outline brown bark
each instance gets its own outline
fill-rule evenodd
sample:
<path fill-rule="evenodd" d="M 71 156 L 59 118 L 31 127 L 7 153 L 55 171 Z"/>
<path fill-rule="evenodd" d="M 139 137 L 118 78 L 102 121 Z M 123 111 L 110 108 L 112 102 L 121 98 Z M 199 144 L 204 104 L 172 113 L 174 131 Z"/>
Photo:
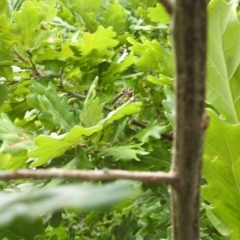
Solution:
<path fill-rule="evenodd" d="M 175 57 L 176 61 L 175 65 L 176 81 L 175 89 L 176 99 L 176 110 L 175 125 L 174 144 L 172 170 L 179 178 L 178 184 L 171 188 L 172 208 L 173 240 L 199 240 L 199 198 L 201 174 L 203 139 L 204 129 L 202 126 L 204 118 L 205 79 L 206 49 L 206 0 L 176 0 L 173 13 L 173 34 Z"/>
<path fill-rule="evenodd" d="M 176 184 L 177 179 L 173 172 L 168 173 L 159 171 L 157 172 L 132 171 L 107 169 L 99 170 L 89 170 L 61 169 L 53 168 L 51 169 L 44 169 L 30 170 L 22 169 L 11 171 L 0 171 L 0 180 L 23 179 L 25 178 L 42 179 L 60 178 L 65 179 L 80 179 L 89 181 L 106 180 L 125 179 L 132 180 L 136 180 L 150 182 L 158 182 L 167 184 L 172 185 Z"/>

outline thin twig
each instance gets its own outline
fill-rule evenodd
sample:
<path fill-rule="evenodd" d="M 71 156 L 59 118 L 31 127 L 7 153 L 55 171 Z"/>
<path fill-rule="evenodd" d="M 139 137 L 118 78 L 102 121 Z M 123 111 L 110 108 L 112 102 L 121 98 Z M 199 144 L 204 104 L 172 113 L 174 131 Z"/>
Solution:
<path fill-rule="evenodd" d="M 51 168 L 53 169 L 43 169 L 31 170 L 21 169 L 13 171 L 0 171 L 0 180 L 25 179 L 23 178 L 44 179 L 58 178 L 67 179 L 80 179 L 89 181 L 106 180 L 124 179 L 133 180 L 152 182 L 159 182 L 167 184 L 172 185 L 176 184 L 178 180 L 177 176 L 172 172 L 157 172 L 137 171 L 115 170 L 108 169 L 98 170 L 70 170 Z"/>
<path fill-rule="evenodd" d="M 31 58 L 30 56 L 29 58 L 32 68 L 32 70 L 34 73 L 38 78 L 42 77 L 42 75 L 37 69 L 34 63 Z"/>
<path fill-rule="evenodd" d="M 173 134 L 169 133 L 162 133 L 161 136 L 162 139 L 166 139 L 170 141 L 173 141 Z"/>
<path fill-rule="evenodd" d="M 170 15 L 172 15 L 173 11 L 174 3 L 170 0 L 159 0 L 160 3 L 164 6 L 166 10 L 169 14 Z"/>
<path fill-rule="evenodd" d="M 132 118 L 132 119 L 129 120 L 129 124 L 131 124 L 142 128 L 146 128 L 147 126 L 147 125 L 136 120 Z"/>
<path fill-rule="evenodd" d="M 74 97 L 78 98 L 82 100 L 85 100 L 85 96 L 71 91 L 68 91 L 68 93 Z"/>
<path fill-rule="evenodd" d="M 29 64 L 29 61 L 24 58 L 16 49 L 13 49 L 13 52 L 17 55 L 18 59 L 27 64 Z"/>

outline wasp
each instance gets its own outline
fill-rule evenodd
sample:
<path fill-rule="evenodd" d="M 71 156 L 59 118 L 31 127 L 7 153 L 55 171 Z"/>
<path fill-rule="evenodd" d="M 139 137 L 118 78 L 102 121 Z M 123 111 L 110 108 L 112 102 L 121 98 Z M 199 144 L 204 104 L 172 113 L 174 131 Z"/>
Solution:
<path fill-rule="evenodd" d="M 112 100 L 112 104 L 116 103 L 119 100 L 127 100 L 131 98 L 134 94 L 134 91 L 130 88 L 124 88 L 120 91 L 122 92 L 120 92 L 115 96 L 114 97 Z"/>

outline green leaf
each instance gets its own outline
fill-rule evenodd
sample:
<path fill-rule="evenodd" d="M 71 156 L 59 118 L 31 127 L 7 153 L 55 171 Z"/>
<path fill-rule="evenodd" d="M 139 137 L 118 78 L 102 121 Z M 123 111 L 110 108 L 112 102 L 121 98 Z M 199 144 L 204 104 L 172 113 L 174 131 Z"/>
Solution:
<path fill-rule="evenodd" d="M 1 67 L 0 65 L 0 76 L 5 78 L 7 80 L 12 80 L 13 78 L 13 72 L 11 67 Z M 2 91 L 4 91 L 3 88 L 4 90 L 4 85 L 1 85 Z M 0 98 L 6 96 L 4 95 L 6 94 L 2 93 L 3 94 Z M 5 61 L 4 61 L 5 63 L 7 62 Z M 1 103 L 1 99 L 0 101 Z"/>
<path fill-rule="evenodd" d="M 33 150 L 28 153 L 29 157 L 36 158 L 36 160 L 30 165 L 34 167 L 43 165 L 53 158 L 55 158 L 61 156 L 69 149 L 73 147 L 73 145 L 81 141 L 84 137 L 85 136 L 89 136 L 101 130 L 103 128 L 102 127 L 98 125 L 91 128 L 84 128 L 80 126 L 76 126 L 73 128 L 66 134 L 61 135 L 54 137 L 43 135 L 38 136 L 34 141 L 37 146 L 37 148 Z"/>
<path fill-rule="evenodd" d="M 53 48 L 47 48 L 42 50 L 43 53 L 39 54 L 36 59 L 40 62 L 42 61 L 49 60 L 54 60 L 65 61 L 70 58 L 73 59 L 79 59 L 75 57 L 74 58 L 74 54 L 72 50 L 71 49 L 71 43 L 67 42 L 66 42 L 61 45 L 61 51 L 52 49 Z"/>
<path fill-rule="evenodd" d="M 99 99 L 98 97 L 96 98 L 90 98 L 84 106 L 82 113 L 80 115 L 80 119 L 86 128 L 87 127 L 91 127 L 97 124 L 104 116 L 102 112 L 103 110 L 103 104 L 101 104 Z"/>
<path fill-rule="evenodd" d="M 96 77 L 91 86 L 85 99 L 83 109 L 79 117 L 85 127 L 91 127 L 97 124 L 103 117 L 104 116 L 102 112 L 103 110 L 103 104 L 101 104 L 99 98 L 95 98 L 96 92 L 95 88 L 96 88 L 98 80 Z"/>
<path fill-rule="evenodd" d="M 136 160 L 140 161 L 140 160 L 137 155 L 145 155 L 149 154 L 148 152 L 143 150 L 143 148 L 141 148 L 141 144 L 135 144 L 137 145 L 119 146 L 114 147 L 103 149 L 102 149 L 98 155 L 102 158 L 109 157 L 114 161 L 127 161 Z"/>
<path fill-rule="evenodd" d="M 137 221 L 134 215 L 130 214 L 127 216 L 123 216 L 121 223 L 119 225 L 115 225 L 112 229 L 112 231 L 115 237 L 115 240 L 134 240 L 136 239 L 135 232 L 137 228 Z"/>
<path fill-rule="evenodd" d="M 105 128 L 115 121 L 120 119 L 128 115 L 132 115 L 137 113 L 140 112 L 142 104 L 141 102 L 135 102 L 131 103 L 127 102 L 126 103 L 119 107 L 115 110 L 109 113 L 107 117 L 99 122 L 98 124 L 103 126 Z"/>
<path fill-rule="evenodd" d="M 173 58 L 172 53 L 171 53 L 164 49 L 162 45 L 158 42 L 156 40 L 150 41 L 145 37 L 142 37 L 141 40 L 143 44 L 138 43 L 135 39 L 134 39 L 130 37 L 127 38 L 128 42 L 132 44 L 131 50 L 141 56 L 135 62 L 136 65 L 140 70 L 145 71 L 150 71 L 157 70 L 161 69 L 163 74 L 167 75 L 165 76 L 173 77 Z"/>
<path fill-rule="evenodd" d="M 6 14 L 7 15 L 9 9 L 8 8 L 8 4 L 7 0 L 2 0 L 0 3 L 0 16 L 2 14 Z"/>
<path fill-rule="evenodd" d="M 55 88 L 51 82 L 50 81 L 47 88 L 45 87 L 41 84 L 35 81 L 32 81 L 34 82 L 30 85 L 29 89 L 31 93 L 27 96 L 27 100 L 29 105 L 40 110 L 41 110 L 41 115 L 40 113 L 39 119 L 45 123 L 49 122 L 58 125 L 58 127 L 63 129 L 67 131 L 68 130 L 69 130 L 75 125 L 73 113 L 69 111 L 68 102 L 67 98 L 63 96 L 62 100 L 60 100 L 55 90 Z"/>
<path fill-rule="evenodd" d="M 7 96 L 7 90 L 5 85 L 1 84 L 0 87 L 0 106 L 3 104 Z"/>
<path fill-rule="evenodd" d="M 57 10 L 55 7 L 55 1 L 51 3 L 51 1 L 45 2 L 41 1 L 35 2 L 28 1 L 23 3 L 21 11 L 13 12 L 12 14 L 12 18 L 15 24 L 14 29 L 15 33 L 19 34 L 21 36 L 23 44 L 25 45 L 25 48 L 29 48 L 32 50 L 37 48 L 41 46 L 42 42 L 49 39 L 53 32 L 47 28 L 45 29 L 41 28 L 42 23 L 48 24 L 49 20 L 50 21 L 56 16 Z"/>
<path fill-rule="evenodd" d="M 225 236 L 229 236 L 231 232 L 231 229 L 229 228 L 225 225 L 215 216 L 210 208 L 207 208 L 206 210 L 206 214 L 208 218 L 211 222 L 214 227 L 221 233 L 221 235 Z"/>
<path fill-rule="evenodd" d="M 13 155 L 13 153 L 11 157 L 5 166 L 4 170 L 5 169 L 18 169 L 24 166 L 25 166 L 26 162 L 28 159 L 27 150 L 23 150 L 25 151 L 22 151 Z M 35 144 L 33 144 L 32 149 L 35 147 Z"/>
<path fill-rule="evenodd" d="M 117 181 L 119 182 L 106 184 L 101 186 L 97 186 L 92 184 L 75 184 L 63 186 L 59 186 L 43 190 L 34 190 L 17 193 L 0 193 L 0 203 L 1 207 L 0 212 L 0 226 L 4 227 L 7 224 L 11 222 L 15 219 L 29 220 L 33 223 L 35 222 L 31 219 L 37 219 L 41 215 L 50 211 L 54 211 L 68 208 L 78 210 L 92 210 L 98 208 L 107 207 L 131 196 L 136 189 L 134 189 L 133 182 L 129 181 Z M 31 231 L 28 227 L 26 230 Z"/>
<path fill-rule="evenodd" d="M 1 44 L 1 50 L 5 48 L 5 49 L 9 49 L 8 47 L 12 46 L 14 42 L 20 43 L 20 37 L 14 34 L 13 33 L 12 31 L 13 25 L 8 19 L 6 15 L 0 15 L 0 38 L 4 43 L 4 45 Z M 0 59 L 2 59 L 2 55 L 1 57 Z"/>
<path fill-rule="evenodd" d="M 128 121 L 128 118 L 122 118 L 122 119 L 116 122 L 110 128 L 110 125 L 107 129 L 111 135 L 110 134 L 110 139 L 109 136 L 106 140 L 106 141 L 110 141 L 108 140 L 111 139 L 111 143 L 113 146 L 116 142 L 120 142 L 125 140 L 126 139 L 124 131 Z M 103 132 L 106 133 L 106 130 Z"/>
<path fill-rule="evenodd" d="M 172 125 L 174 124 L 174 120 L 175 110 L 174 106 L 175 104 L 175 97 L 173 92 L 170 87 L 166 85 L 165 87 L 164 85 L 164 91 L 165 95 L 167 98 L 167 99 L 162 101 L 163 106 L 165 110 L 165 112 L 164 112 L 166 116 Z"/>
<path fill-rule="evenodd" d="M 58 240 L 58 238 L 53 239 L 51 235 L 51 238 L 49 239 L 45 239 L 47 238 L 43 235 L 39 235 L 35 236 L 36 237 L 32 240 Z"/>
<path fill-rule="evenodd" d="M 146 128 L 144 129 L 138 134 L 136 136 L 139 140 L 139 141 L 143 143 L 148 142 L 150 137 L 152 137 L 156 139 L 159 139 L 161 136 L 161 134 L 166 132 L 167 131 L 167 127 L 160 124 L 159 124 L 157 120 L 156 120 L 149 122 Z"/>
<path fill-rule="evenodd" d="M 149 7 L 153 7 L 156 3 L 158 1 L 154 0 L 148 0 L 150 1 L 142 0 L 130 0 L 126 2 L 131 5 L 130 6 L 134 8 L 135 9 L 136 9 L 140 6 L 142 6 L 146 9 Z"/>
<path fill-rule="evenodd" d="M 103 17 L 104 17 L 102 25 L 105 27 L 107 27 L 112 26 L 114 31 L 117 33 L 123 33 L 125 28 L 126 19 L 126 13 L 124 8 L 120 5 L 118 1 L 115 0 L 112 5 L 110 2 L 108 10 L 104 10 L 103 13 Z"/>
<path fill-rule="evenodd" d="M 240 163 L 239 159 L 240 153 L 239 142 L 240 138 L 239 134 L 240 128 L 240 124 L 233 125 L 225 122 L 209 109 L 208 114 L 211 120 L 210 123 L 211 123 L 206 135 L 204 158 L 204 164 L 203 175 L 209 185 L 202 187 L 202 194 L 205 199 L 213 205 L 212 212 L 223 224 L 232 229 L 231 237 L 235 240 L 240 239 L 239 226 L 240 222 L 239 217 L 240 213 L 239 202 L 239 196 L 240 192 L 239 188 L 240 182 L 239 172 L 240 168 Z"/>
<path fill-rule="evenodd" d="M 8 0 L 10 10 L 11 14 L 13 11 L 18 11 L 20 8 L 24 0 Z"/>
<path fill-rule="evenodd" d="M 20 35 L 21 36 L 25 46 L 27 47 L 31 47 L 32 42 L 34 39 L 35 34 L 36 36 L 36 31 L 39 27 L 40 23 L 44 20 L 45 14 L 41 11 L 40 7 L 36 7 L 34 2 L 28 1 L 27 1 L 22 4 L 22 7 L 21 11 L 15 12 L 12 13 L 12 18 L 15 24 L 15 29 Z"/>
<path fill-rule="evenodd" d="M 240 25 L 234 5 L 234 1 L 229 3 L 223 0 L 212 0 L 208 7 L 208 40 L 207 81 L 208 86 L 207 91 L 207 101 L 222 114 L 225 119 L 231 123 L 237 123 L 240 119 L 240 113 L 237 109 L 240 103 L 240 97 L 239 93 L 233 95 L 233 92 L 240 87 L 239 82 L 236 76 L 233 76 L 240 63 Z"/>
<path fill-rule="evenodd" d="M 102 6 L 104 2 L 104 0 L 81 0 L 81 2 L 76 1 L 72 0 L 66 2 L 65 0 L 61 0 L 61 1 L 66 7 L 72 11 L 76 19 L 80 24 L 85 26 L 91 33 L 96 31 L 97 27 L 101 24 L 97 21 L 98 15 L 98 13 L 102 11 Z"/>
<path fill-rule="evenodd" d="M 121 57 L 119 58 L 117 62 L 113 62 L 110 66 L 107 71 L 103 72 L 102 76 L 103 80 L 103 84 L 104 82 L 105 84 L 113 82 L 114 76 L 115 75 L 123 72 L 127 70 L 130 66 L 134 64 L 134 58 L 132 50 L 128 55 L 127 52 L 123 53 Z"/>
<path fill-rule="evenodd" d="M 0 238 L 3 239 L 7 238 L 13 240 L 23 240 L 21 239 L 27 240 L 31 240 L 35 239 L 34 237 L 39 234 L 44 233 L 44 228 L 43 223 L 41 219 L 32 220 L 30 221 L 26 220 L 26 218 L 22 217 L 24 218 L 19 218 L 14 220 L 14 221 L 7 225 L 1 225 L 0 228 Z"/>
<path fill-rule="evenodd" d="M 85 33 L 83 36 L 83 42 L 80 46 L 80 50 L 83 56 L 86 57 L 93 57 L 98 58 L 109 57 L 113 55 L 114 51 L 109 49 L 114 47 L 120 42 L 117 42 L 119 41 L 112 39 L 116 37 L 116 33 L 114 32 L 112 27 L 104 28 L 101 26 L 99 26 L 96 32 L 92 34 L 90 33 Z"/>
<path fill-rule="evenodd" d="M 1 116 L 0 123 L 0 138 L 3 142 L 0 149 L 0 152 L 5 153 L 7 153 L 13 156 L 18 157 L 23 154 L 23 156 L 25 156 L 23 161 L 27 160 L 26 155 L 27 150 L 31 150 L 36 146 L 33 142 L 33 135 L 28 134 L 21 128 L 15 126 L 11 121 L 6 114 L 2 114 Z M 15 164 L 15 162 L 11 157 L 11 160 L 4 166 L 7 168 L 11 167 L 9 165 Z M 24 164 L 20 164 L 21 167 Z"/>
<path fill-rule="evenodd" d="M 1 171 L 3 168 L 4 170 L 7 164 L 10 160 L 11 159 L 11 155 L 9 154 L 0 153 L 0 159 L 1 159 L 0 163 L 0 167 Z"/>
<path fill-rule="evenodd" d="M 168 77 L 162 74 L 161 75 L 160 73 L 159 78 L 153 77 L 155 76 L 149 75 L 147 77 L 147 81 L 148 81 L 155 84 L 164 86 L 167 85 L 171 86 L 172 88 L 173 84 L 173 78 Z"/>
<path fill-rule="evenodd" d="M 148 16 L 151 20 L 151 21 L 159 23 L 168 24 L 169 24 L 170 20 L 170 16 L 169 15 L 166 11 L 162 4 L 157 3 L 159 4 L 155 5 L 157 6 L 153 8 L 148 8 L 148 12 L 149 12 Z"/>

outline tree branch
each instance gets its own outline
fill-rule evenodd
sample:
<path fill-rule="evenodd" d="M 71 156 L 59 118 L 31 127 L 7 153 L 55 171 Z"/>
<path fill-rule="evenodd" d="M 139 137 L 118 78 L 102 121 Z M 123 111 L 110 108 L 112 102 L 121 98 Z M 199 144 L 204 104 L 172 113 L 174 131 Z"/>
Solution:
<path fill-rule="evenodd" d="M 176 103 L 175 125 L 174 136 L 173 159 L 171 168 L 179 177 L 178 184 L 171 190 L 172 206 L 173 240 L 184 240 L 188 239 L 195 240 L 199 240 L 199 220 L 200 192 L 203 143 L 204 131 L 207 128 L 208 120 L 206 116 L 204 118 L 204 110 L 206 67 L 206 52 L 207 6 L 207 1 L 203 0 L 177 0 L 174 7 L 172 27 L 173 27 L 173 33 L 175 60 L 175 67 L 176 81 L 175 85 Z"/>
<path fill-rule="evenodd" d="M 164 6 L 166 10 L 169 14 L 170 15 L 172 15 L 173 11 L 174 3 L 170 0 L 159 0 L 160 3 Z"/>
<path fill-rule="evenodd" d="M 137 171 L 115 170 L 108 169 L 98 170 L 68 170 L 52 168 L 53 169 L 43 169 L 31 170 L 21 169 L 13 171 L 0 171 L 0 180 L 25 179 L 23 178 L 44 179 L 54 178 L 73 179 L 81 179 L 89 181 L 104 180 L 126 179 L 133 180 L 145 181 L 150 182 L 159 182 L 171 185 L 174 185 L 178 179 L 172 172 L 167 173 L 165 172 L 151 172 Z"/>

